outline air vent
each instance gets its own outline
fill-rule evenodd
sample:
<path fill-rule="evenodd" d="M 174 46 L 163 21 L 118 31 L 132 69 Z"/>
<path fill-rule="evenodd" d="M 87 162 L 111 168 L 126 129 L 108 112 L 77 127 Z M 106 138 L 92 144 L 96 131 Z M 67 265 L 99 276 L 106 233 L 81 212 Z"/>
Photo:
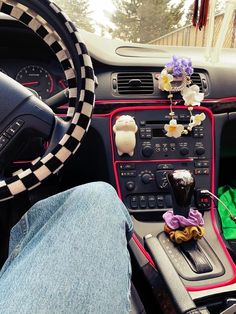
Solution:
<path fill-rule="evenodd" d="M 200 90 L 200 92 L 204 92 L 207 88 L 207 86 L 204 88 L 201 76 L 199 73 L 194 73 L 191 75 L 192 85 L 194 85 L 194 84 L 199 86 Z"/>
<path fill-rule="evenodd" d="M 137 94 L 141 95 L 146 94 L 153 94 L 154 90 L 154 88 L 153 77 L 151 73 L 129 73 L 125 72 L 127 73 L 118 73 L 117 76 L 118 93 L 122 95 L 132 95 Z"/>

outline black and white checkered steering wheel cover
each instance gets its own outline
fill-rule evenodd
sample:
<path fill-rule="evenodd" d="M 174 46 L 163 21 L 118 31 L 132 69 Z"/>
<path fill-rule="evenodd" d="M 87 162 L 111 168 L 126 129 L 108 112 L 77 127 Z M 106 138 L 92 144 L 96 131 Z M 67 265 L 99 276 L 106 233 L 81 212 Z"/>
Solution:
<path fill-rule="evenodd" d="M 56 30 L 45 19 L 30 8 L 30 1 L 26 2 L 29 7 L 24 6 L 26 1 L 0 0 L 0 11 L 9 15 L 15 18 L 30 28 L 43 39 L 48 46 L 53 50 L 63 69 L 68 83 L 69 93 L 69 106 L 67 115 L 70 117 L 70 125 L 68 130 L 55 148 L 43 158 L 39 158 L 31 167 L 17 175 L 0 182 L 0 202 L 12 198 L 16 195 L 27 190 L 31 190 L 40 185 L 42 181 L 62 168 L 66 160 L 76 152 L 80 145 L 82 138 L 87 131 L 90 125 L 92 112 L 95 101 L 94 91 L 95 87 L 94 73 L 91 60 L 89 56 L 85 45 L 81 39 L 76 28 L 65 14 L 50 0 L 39 0 L 49 12 L 51 10 L 61 23 L 63 23 L 64 27 L 68 33 L 68 38 L 76 48 L 78 55 L 72 57 Z M 80 95 L 77 88 L 78 76 L 80 79 Z M 76 66 L 75 58 L 79 58 Z M 80 67 L 77 65 L 79 60 Z"/>

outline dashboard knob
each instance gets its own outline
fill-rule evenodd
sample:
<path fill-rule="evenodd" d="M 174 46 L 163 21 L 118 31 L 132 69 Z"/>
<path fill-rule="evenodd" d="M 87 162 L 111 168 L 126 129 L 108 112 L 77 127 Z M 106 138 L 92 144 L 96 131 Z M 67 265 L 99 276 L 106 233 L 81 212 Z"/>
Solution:
<path fill-rule="evenodd" d="M 180 154 L 183 156 L 190 154 L 189 153 L 189 149 L 186 147 L 182 147 L 180 150 Z"/>
<path fill-rule="evenodd" d="M 150 146 L 144 146 L 142 149 L 142 153 L 144 157 L 151 157 L 152 153 L 153 155 L 154 149 Z"/>
<path fill-rule="evenodd" d="M 130 191 L 134 190 L 135 186 L 135 182 L 133 181 L 129 181 L 127 182 L 126 183 L 126 188 L 129 192 Z"/>
<path fill-rule="evenodd" d="M 203 147 L 198 147 L 198 149 L 197 147 L 195 151 L 197 155 L 203 155 L 205 152 L 205 148 Z"/>
<path fill-rule="evenodd" d="M 146 173 L 142 175 L 141 178 L 141 179 L 144 184 L 148 184 L 152 179 L 152 178 L 151 174 L 147 173 Z"/>

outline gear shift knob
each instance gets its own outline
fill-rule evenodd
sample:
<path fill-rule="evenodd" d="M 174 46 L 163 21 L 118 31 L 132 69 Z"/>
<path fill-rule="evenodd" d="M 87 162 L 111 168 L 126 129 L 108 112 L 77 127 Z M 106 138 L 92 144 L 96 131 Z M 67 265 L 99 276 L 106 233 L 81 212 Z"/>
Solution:
<path fill-rule="evenodd" d="M 191 205 L 191 201 L 193 194 L 195 185 L 195 181 L 194 178 L 190 172 L 186 170 L 176 170 L 167 174 L 167 179 L 169 183 L 171 194 L 172 195 L 173 211 L 174 215 L 181 215 L 185 217 L 188 217 L 189 211 Z"/>

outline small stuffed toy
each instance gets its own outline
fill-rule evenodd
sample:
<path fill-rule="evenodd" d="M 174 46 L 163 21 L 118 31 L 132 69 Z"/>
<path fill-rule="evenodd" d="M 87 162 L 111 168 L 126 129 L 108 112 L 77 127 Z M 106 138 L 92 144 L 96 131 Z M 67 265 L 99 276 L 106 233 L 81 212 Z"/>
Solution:
<path fill-rule="evenodd" d="M 137 132 L 138 128 L 135 122 L 134 118 L 128 115 L 121 115 L 116 121 L 116 122 L 113 127 L 113 130 L 115 134 L 115 141 L 117 149 L 118 155 L 120 156 L 124 154 L 125 153 L 129 154 L 129 156 L 133 156 L 134 152 L 134 149 L 136 145 L 136 140 L 135 133 Z"/>

